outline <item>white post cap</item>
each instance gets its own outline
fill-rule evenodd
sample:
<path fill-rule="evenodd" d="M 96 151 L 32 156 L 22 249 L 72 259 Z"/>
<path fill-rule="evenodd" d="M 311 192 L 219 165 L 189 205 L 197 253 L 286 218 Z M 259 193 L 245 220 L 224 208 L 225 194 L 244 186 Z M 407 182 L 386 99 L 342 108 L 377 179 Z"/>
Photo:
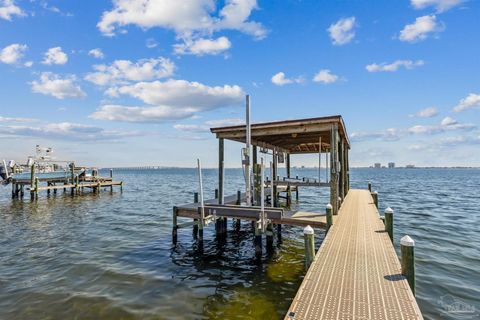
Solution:
<path fill-rule="evenodd" d="M 338 200 L 341 201 L 343 199 L 340 197 L 338 197 Z"/>
<path fill-rule="evenodd" d="M 374 191 L 371 193 L 378 194 L 378 191 Z"/>
<path fill-rule="evenodd" d="M 402 246 L 413 247 L 415 246 L 415 242 L 410 236 L 406 235 L 405 236 L 401 238 L 400 242 Z"/>
<path fill-rule="evenodd" d="M 307 225 L 304 229 L 304 234 L 307 235 L 313 235 L 314 233 L 314 232 L 313 228 L 309 225 Z"/>
<path fill-rule="evenodd" d="M 387 207 L 384 212 L 385 213 L 389 213 L 393 214 L 394 212 L 392 208 L 388 207 Z"/>
<path fill-rule="evenodd" d="M 331 204 L 327 204 L 326 209 L 331 209 L 329 210 L 333 209 L 333 208 Z"/>

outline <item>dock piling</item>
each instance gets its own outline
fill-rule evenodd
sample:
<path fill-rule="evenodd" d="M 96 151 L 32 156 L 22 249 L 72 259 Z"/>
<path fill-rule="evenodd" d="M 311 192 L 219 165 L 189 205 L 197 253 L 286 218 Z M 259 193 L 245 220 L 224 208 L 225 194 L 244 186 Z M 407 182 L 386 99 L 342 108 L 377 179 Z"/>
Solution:
<path fill-rule="evenodd" d="M 273 225 L 272 223 L 268 223 L 266 231 L 266 241 L 267 251 L 272 251 L 273 247 L 273 238 L 274 234 L 273 229 Z"/>
<path fill-rule="evenodd" d="M 258 258 L 259 257 L 262 255 L 262 233 L 260 228 L 259 230 L 257 223 L 255 223 L 255 236 L 254 240 L 255 248 L 255 254 Z"/>
<path fill-rule="evenodd" d="M 372 193 L 371 191 L 371 195 L 373 199 L 373 201 L 377 209 L 378 209 L 378 193 L 377 191 L 373 191 Z"/>
<path fill-rule="evenodd" d="M 414 252 L 415 242 L 410 236 L 406 235 L 401 238 L 401 260 L 402 274 L 406 277 L 413 294 L 415 297 L 415 259 Z"/>
<path fill-rule="evenodd" d="M 177 220 L 177 207 L 173 207 L 173 219 L 172 236 L 172 241 L 175 245 L 177 242 L 177 233 L 178 229 Z"/>
<path fill-rule="evenodd" d="M 198 237 L 198 219 L 194 219 L 193 232 L 194 239 Z M 194 195 L 194 203 L 198 203 L 198 192 L 195 192 Z"/>
<path fill-rule="evenodd" d="M 333 217 L 332 210 L 333 208 L 331 204 L 327 204 L 326 209 L 326 214 L 327 230 L 328 233 L 328 229 L 333 225 Z"/>
<path fill-rule="evenodd" d="M 371 182 L 368 182 L 368 189 L 371 193 L 372 191 L 372 186 Z"/>
<path fill-rule="evenodd" d="M 384 212 L 385 220 L 385 231 L 387 231 L 392 242 L 392 243 L 394 242 L 393 237 L 393 216 L 394 210 L 389 207 L 387 208 L 386 208 Z"/>
<path fill-rule="evenodd" d="M 305 227 L 303 231 L 304 235 L 305 251 L 305 266 L 307 271 L 314 259 L 315 255 L 315 246 L 314 237 L 315 237 L 313 228 L 308 225 Z"/>

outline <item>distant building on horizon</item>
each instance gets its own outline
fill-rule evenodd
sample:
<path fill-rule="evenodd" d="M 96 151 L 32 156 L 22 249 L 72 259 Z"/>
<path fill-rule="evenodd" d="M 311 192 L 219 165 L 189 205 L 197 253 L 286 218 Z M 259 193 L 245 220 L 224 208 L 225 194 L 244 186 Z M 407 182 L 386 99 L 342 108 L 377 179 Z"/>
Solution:
<path fill-rule="evenodd" d="M 381 163 L 375 163 L 374 166 L 374 168 L 378 168 L 376 169 L 381 168 Z"/>
<path fill-rule="evenodd" d="M 415 165 L 411 164 L 407 165 L 406 164 L 406 168 L 415 168 Z"/>
<path fill-rule="evenodd" d="M 388 168 L 392 169 L 395 168 L 395 163 L 393 162 L 389 162 L 388 164 Z"/>

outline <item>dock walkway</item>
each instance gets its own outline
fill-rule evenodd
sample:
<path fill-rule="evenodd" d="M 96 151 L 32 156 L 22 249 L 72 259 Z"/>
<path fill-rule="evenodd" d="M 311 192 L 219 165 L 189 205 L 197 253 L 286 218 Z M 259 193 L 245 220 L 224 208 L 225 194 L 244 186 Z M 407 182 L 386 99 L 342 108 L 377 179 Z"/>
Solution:
<path fill-rule="evenodd" d="M 287 320 L 300 319 L 423 319 L 415 299 L 405 277 L 401 275 L 401 265 L 391 241 L 380 218 L 369 191 L 365 190 L 350 190 L 346 197 L 333 225 L 330 229 L 304 279 L 295 297 L 285 318 Z"/>

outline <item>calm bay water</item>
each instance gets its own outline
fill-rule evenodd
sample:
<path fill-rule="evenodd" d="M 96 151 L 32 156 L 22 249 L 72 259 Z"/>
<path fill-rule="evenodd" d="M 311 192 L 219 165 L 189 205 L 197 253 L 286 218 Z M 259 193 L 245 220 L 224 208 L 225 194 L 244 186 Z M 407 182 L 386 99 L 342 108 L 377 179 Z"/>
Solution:
<path fill-rule="evenodd" d="M 155 170 L 115 172 L 116 177 L 125 183 L 124 191 L 104 192 L 97 196 L 89 193 L 73 198 L 62 192 L 48 197 L 43 193 L 37 202 L 10 200 L 10 188 L 0 187 L 0 319 L 282 319 L 304 275 L 302 229 L 283 227 L 283 242 L 277 245 L 273 254 L 265 253 L 260 261 L 254 258 L 253 235 L 250 225 L 245 223 L 238 234 L 230 226 L 226 243 L 216 241 L 212 224 L 207 229 L 202 253 L 193 239 L 191 229 L 180 229 L 177 246 L 173 246 L 171 240 L 172 206 L 190 202 L 197 187 L 196 171 L 192 169 L 164 169 Z M 392 170 L 352 169 L 351 174 L 351 187 L 365 188 L 369 180 L 379 192 L 380 208 L 391 207 L 395 210 L 395 241 L 398 245 L 401 236 L 408 234 L 416 241 L 417 275 L 417 300 L 426 319 L 458 319 L 460 314 L 445 309 L 456 301 L 476 310 L 474 319 L 480 315 L 480 169 L 396 169 Z M 300 209 L 323 211 L 328 199 L 327 190 L 300 189 Z M 226 194 L 232 194 L 242 187 L 242 170 L 226 170 Z M 213 196 L 217 178 L 216 170 L 204 170 L 204 177 L 207 195 Z M 296 169 L 292 175 L 316 177 L 316 170 Z M 321 242 L 324 232 L 317 232 L 317 247 Z"/>

